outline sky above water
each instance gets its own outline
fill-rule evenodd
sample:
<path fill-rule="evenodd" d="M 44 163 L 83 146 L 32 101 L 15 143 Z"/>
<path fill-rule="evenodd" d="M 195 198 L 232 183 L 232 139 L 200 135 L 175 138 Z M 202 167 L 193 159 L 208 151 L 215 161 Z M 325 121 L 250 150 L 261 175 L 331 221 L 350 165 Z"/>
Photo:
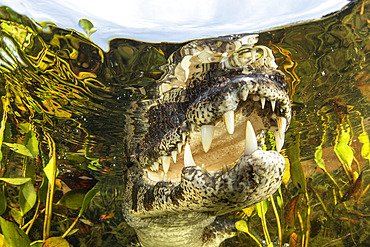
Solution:
<path fill-rule="evenodd" d="M 106 51 L 110 39 L 119 37 L 135 39 L 150 42 L 159 42 L 163 41 L 176 42 L 181 42 L 192 39 L 251 32 L 256 32 L 294 23 L 317 19 L 323 16 L 339 10 L 350 2 L 346 0 L 287 0 L 281 1 L 265 0 L 251 1 L 239 0 L 230 1 L 220 0 L 190 0 L 184 1 L 162 0 L 120 0 L 106 0 L 102 1 L 90 0 L 0 0 L 0 5 L 7 5 L 17 12 L 25 15 L 39 22 L 50 21 L 63 28 L 71 28 L 83 32 L 82 28 L 78 26 L 79 19 L 84 18 L 89 19 L 98 30 L 90 38 Z"/>

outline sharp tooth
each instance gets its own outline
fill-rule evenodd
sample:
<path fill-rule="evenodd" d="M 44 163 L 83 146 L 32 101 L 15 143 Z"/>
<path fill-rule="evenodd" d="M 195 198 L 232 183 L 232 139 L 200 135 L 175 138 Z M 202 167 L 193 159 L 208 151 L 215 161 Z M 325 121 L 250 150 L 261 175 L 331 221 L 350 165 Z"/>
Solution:
<path fill-rule="evenodd" d="M 275 111 L 276 101 L 274 100 L 272 101 L 271 102 L 272 111 Z"/>
<path fill-rule="evenodd" d="M 225 162 L 223 163 L 222 172 L 225 173 L 228 171 L 228 168 Z"/>
<path fill-rule="evenodd" d="M 176 163 L 177 153 L 177 151 L 172 151 L 171 153 L 174 163 Z"/>
<path fill-rule="evenodd" d="M 150 169 L 151 171 L 155 171 L 155 168 L 153 164 L 151 167 L 150 165 Z"/>
<path fill-rule="evenodd" d="M 182 146 L 183 144 L 182 143 L 178 143 L 177 145 L 178 149 L 178 153 L 181 153 Z"/>
<path fill-rule="evenodd" d="M 249 90 L 242 90 L 241 93 L 241 97 L 243 101 L 246 101 L 249 93 Z"/>
<path fill-rule="evenodd" d="M 195 162 L 194 161 L 191 153 L 190 146 L 188 143 L 186 143 L 184 153 L 184 165 L 185 167 L 192 166 L 196 166 Z"/>
<path fill-rule="evenodd" d="M 210 148 L 212 141 L 214 133 L 215 127 L 216 126 L 210 125 L 203 125 L 202 127 L 201 125 L 201 130 L 202 142 L 203 148 L 205 152 L 209 152 L 208 151 Z"/>
<path fill-rule="evenodd" d="M 276 149 L 279 153 L 280 152 L 284 144 L 285 135 L 283 135 L 283 138 L 280 138 L 280 134 L 277 130 L 274 134 L 275 137 Z"/>
<path fill-rule="evenodd" d="M 162 94 L 172 89 L 173 85 L 172 87 L 170 84 L 163 83 L 160 88 L 161 94 Z"/>
<path fill-rule="evenodd" d="M 278 117 L 277 120 L 278 130 L 280 139 L 283 139 L 284 137 L 284 136 L 286 129 L 287 120 L 283 117 Z"/>
<path fill-rule="evenodd" d="M 234 132 L 234 111 L 233 110 L 226 112 L 224 115 L 224 120 L 227 131 L 229 134 L 233 134 Z"/>
<path fill-rule="evenodd" d="M 205 173 L 207 172 L 206 169 L 205 165 L 203 162 L 201 169 L 202 172 Z"/>
<path fill-rule="evenodd" d="M 262 97 L 261 98 L 261 103 L 262 109 L 264 109 L 266 100 L 266 98 Z"/>
<path fill-rule="evenodd" d="M 258 146 L 256 136 L 252 125 L 249 120 L 248 122 L 247 120 L 246 129 L 246 136 L 245 140 L 246 144 L 245 149 L 245 153 L 246 155 L 250 155 L 258 149 Z"/>
<path fill-rule="evenodd" d="M 158 162 L 154 162 L 154 166 L 156 172 L 157 171 L 159 170 L 159 163 Z"/>
<path fill-rule="evenodd" d="M 168 171 L 170 166 L 170 160 L 171 162 L 170 156 L 162 156 L 163 168 L 164 173 L 167 174 Z"/>

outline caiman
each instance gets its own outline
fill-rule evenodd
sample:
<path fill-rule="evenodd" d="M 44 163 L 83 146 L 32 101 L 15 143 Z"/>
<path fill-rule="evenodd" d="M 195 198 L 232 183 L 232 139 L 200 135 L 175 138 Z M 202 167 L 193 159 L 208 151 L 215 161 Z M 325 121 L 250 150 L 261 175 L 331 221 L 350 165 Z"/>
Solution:
<path fill-rule="evenodd" d="M 246 36 L 199 40 L 186 44 L 170 57 L 165 68 L 166 73 L 157 81 L 160 98 L 145 111 L 147 118 L 147 131 L 131 160 L 135 164 L 125 173 L 124 212 L 128 224 L 134 227 L 142 246 L 218 246 L 224 239 L 235 235 L 236 231 L 232 222 L 217 217 L 255 204 L 264 200 L 274 193 L 280 185 L 285 169 L 285 159 L 279 152 L 283 146 L 285 134 L 291 119 L 291 103 L 285 87 L 287 77 L 277 69 L 272 51 L 268 47 L 256 45 L 258 35 L 246 35 Z M 263 150 L 264 138 L 267 131 L 274 133 L 276 144 L 276 150 Z"/>

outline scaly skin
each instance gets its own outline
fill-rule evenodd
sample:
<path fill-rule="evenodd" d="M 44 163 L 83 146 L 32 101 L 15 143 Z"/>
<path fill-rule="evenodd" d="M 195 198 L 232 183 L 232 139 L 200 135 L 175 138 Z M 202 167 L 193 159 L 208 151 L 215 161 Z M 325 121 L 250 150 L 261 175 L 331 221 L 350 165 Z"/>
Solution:
<path fill-rule="evenodd" d="M 177 66 L 169 60 L 168 72 L 160 82 L 161 98 L 146 111 L 149 125 L 148 130 L 132 159 L 132 166 L 125 175 L 124 214 L 129 224 L 136 229 L 141 246 L 218 246 L 224 239 L 235 235 L 234 222 L 222 221 L 218 216 L 250 206 L 266 199 L 279 188 L 285 169 L 285 160 L 278 152 L 261 150 L 265 130 L 269 130 L 279 135 L 279 119 L 285 118 L 287 124 L 280 130 L 284 134 L 291 118 L 291 110 L 290 101 L 285 88 L 285 76 L 272 65 L 271 56 L 263 55 L 264 61 L 252 61 L 238 66 L 229 62 L 234 53 L 238 53 L 238 43 L 234 51 L 227 55 L 222 51 L 216 52 L 215 44 L 221 40 L 211 40 L 207 43 L 203 40 L 201 52 L 209 47 L 207 55 L 212 54 L 216 57 L 220 52 L 224 56 L 206 66 L 199 62 L 201 69 L 197 69 L 196 63 L 184 66 L 184 60 L 189 61 L 196 60 L 206 55 L 197 53 L 194 44 L 190 43 L 181 50 L 185 55 L 182 60 L 177 58 Z M 225 170 L 207 171 L 208 162 L 204 168 L 194 165 L 183 167 L 180 179 L 173 181 L 154 181 L 148 166 L 155 170 L 154 162 L 162 159 L 163 166 L 165 157 L 170 157 L 172 152 L 177 150 L 178 144 L 190 143 L 193 149 L 199 147 L 199 129 L 205 125 L 219 126 L 224 114 L 230 111 L 237 112 L 235 132 L 239 133 L 247 120 L 252 123 L 257 133 L 257 141 L 260 148 L 239 156 L 232 167 Z M 272 106 L 261 107 L 260 98 L 266 99 Z M 218 156 L 210 150 L 211 156 L 206 157 Z M 235 134 L 237 140 L 241 134 Z M 221 50 L 226 48 L 221 44 Z M 171 169 L 175 169 L 172 162 Z M 252 44 L 246 44 L 250 48 Z"/>

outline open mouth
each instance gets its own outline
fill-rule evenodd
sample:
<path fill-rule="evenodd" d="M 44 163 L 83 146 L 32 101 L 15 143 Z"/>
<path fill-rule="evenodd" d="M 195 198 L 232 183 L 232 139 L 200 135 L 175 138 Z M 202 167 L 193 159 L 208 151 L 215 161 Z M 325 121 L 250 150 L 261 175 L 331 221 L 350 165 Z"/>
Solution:
<path fill-rule="evenodd" d="M 184 167 L 193 167 L 211 175 L 218 173 L 226 173 L 235 166 L 242 156 L 252 155 L 255 151 L 263 149 L 265 134 L 269 131 L 275 135 L 276 151 L 280 152 L 284 143 L 285 133 L 289 125 L 291 111 L 289 97 L 280 82 L 276 82 L 276 74 L 268 76 L 262 73 L 257 76 L 245 75 L 236 76 L 223 88 L 217 88 L 199 97 L 196 102 L 189 107 L 186 114 L 187 120 L 191 126 L 187 132 L 182 132 L 182 138 L 176 142 L 175 147 L 165 155 L 159 157 L 157 161 L 152 163 L 149 169 L 144 169 L 146 182 L 153 185 L 160 181 L 177 185 L 181 180 L 182 171 Z"/>

